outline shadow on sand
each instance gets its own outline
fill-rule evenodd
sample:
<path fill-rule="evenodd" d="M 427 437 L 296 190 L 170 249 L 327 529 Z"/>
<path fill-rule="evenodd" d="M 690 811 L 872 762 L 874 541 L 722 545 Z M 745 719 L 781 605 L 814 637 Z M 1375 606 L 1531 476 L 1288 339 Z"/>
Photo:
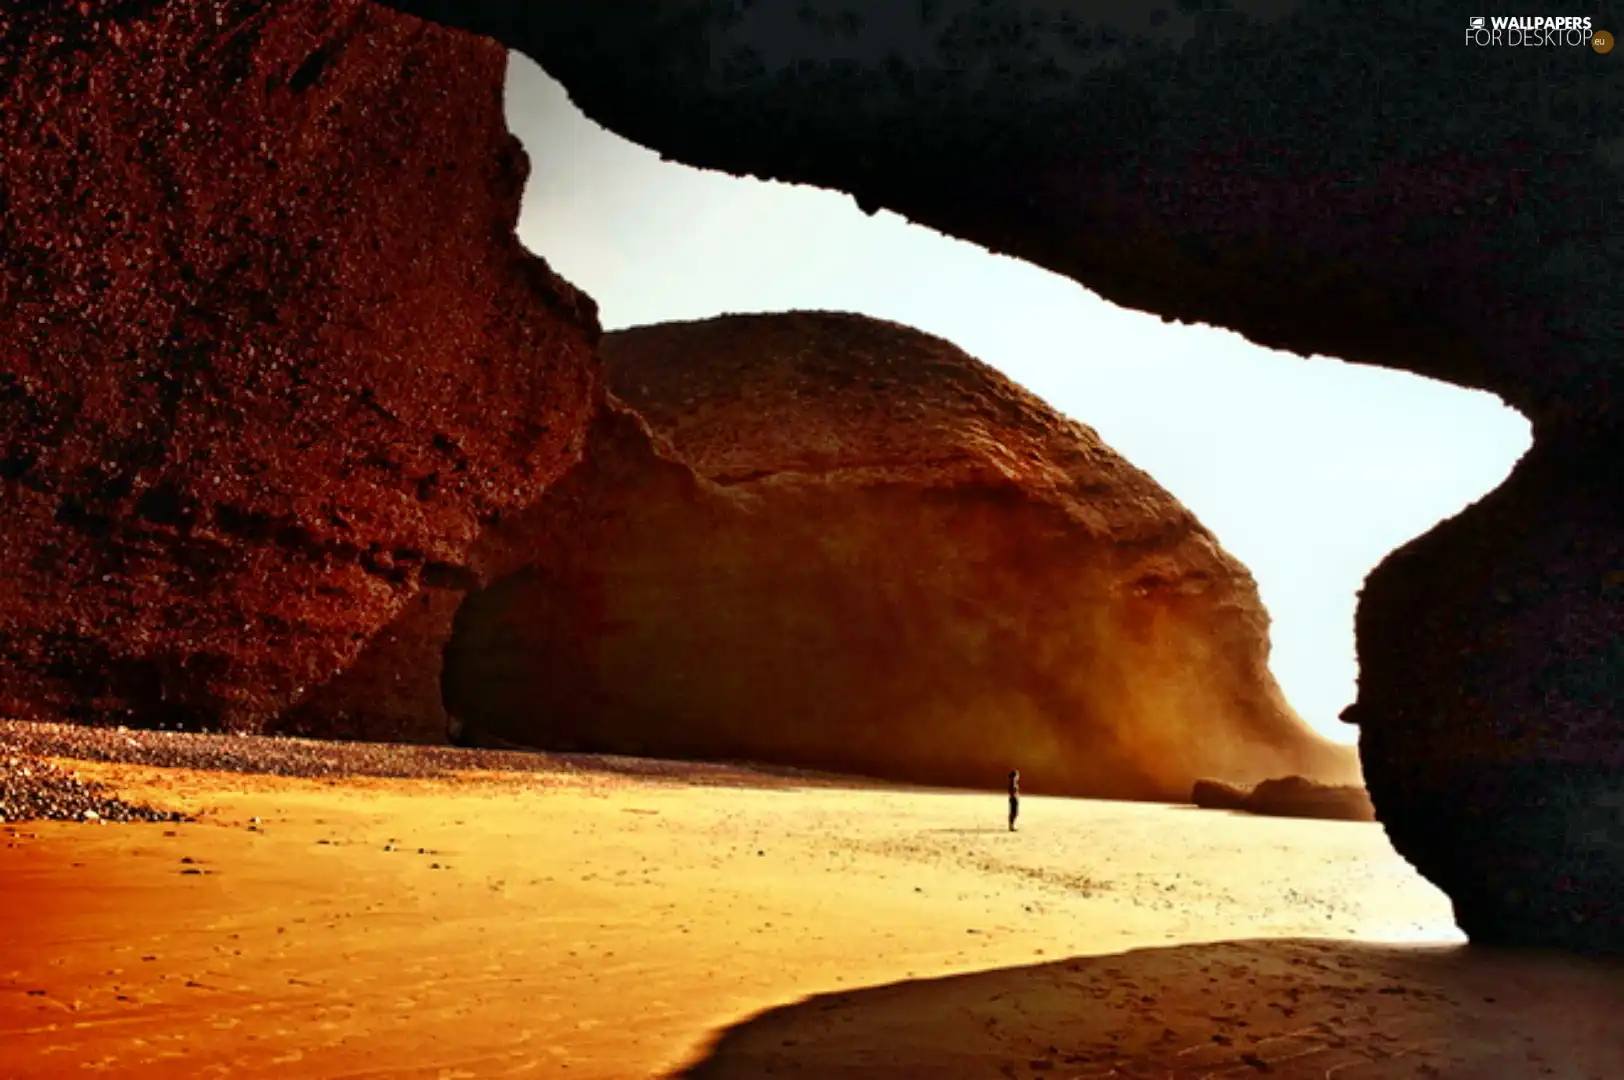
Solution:
<path fill-rule="evenodd" d="M 1395 1077 L 1501 1080 L 1549 1077 L 1565 1080 L 1613 1080 L 1624 1075 L 1624 966 L 1557 956 L 1495 952 L 1463 946 L 1398 946 L 1285 938 L 1159 948 L 827 994 L 768 1011 L 724 1031 L 702 1060 L 676 1075 L 687 1080 L 739 1080 L 766 1077 L 845 1078 L 1053 1078 L 1057 1080 L 1197 1080 L 1267 1076 L 1273 1080 L 1366 1080 Z"/>

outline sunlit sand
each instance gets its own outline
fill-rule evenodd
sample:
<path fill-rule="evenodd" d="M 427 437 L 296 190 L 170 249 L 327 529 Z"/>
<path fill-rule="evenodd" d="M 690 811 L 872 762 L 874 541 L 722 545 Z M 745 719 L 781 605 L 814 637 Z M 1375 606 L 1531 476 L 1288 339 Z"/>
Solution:
<path fill-rule="evenodd" d="M 1460 948 L 1446 899 L 1401 861 L 1376 825 L 1264 819 L 1159 805 L 1025 798 L 1019 832 L 1007 832 L 1001 795 L 813 785 L 742 775 L 734 786 L 590 773 L 469 776 L 457 781 L 316 781 L 78 764 L 132 796 L 203 813 L 197 824 L 101 826 L 46 823 L 0 826 L 0 1077 L 595 1077 L 702 1076 L 1161 1077 L 1608 1076 L 1624 1058 L 1619 977 L 1589 963 L 1479 956 Z"/>

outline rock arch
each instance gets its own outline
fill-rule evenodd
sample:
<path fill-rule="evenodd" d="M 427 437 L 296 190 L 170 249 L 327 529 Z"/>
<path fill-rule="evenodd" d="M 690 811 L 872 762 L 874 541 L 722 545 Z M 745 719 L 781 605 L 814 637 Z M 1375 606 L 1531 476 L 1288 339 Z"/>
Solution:
<path fill-rule="evenodd" d="M 1454 5 L 1257 0 L 1150 7 L 1101 0 L 747 3 L 671 0 L 635 5 L 393 0 L 394 6 L 491 34 L 540 61 L 594 120 L 688 164 L 848 190 L 869 211 L 880 207 L 1070 276 L 1119 304 L 1232 328 L 1267 346 L 1393 367 L 1493 391 L 1533 419 L 1536 447 L 1500 490 L 1390 557 L 1370 577 L 1359 607 L 1360 694 L 1345 718 L 1361 727 L 1363 762 L 1380 815 L 1399 850 L 1449 893 L 1474 940 L 1624 950 L 1624 721 L 1623 438 L 1619 422 L 1624 340 L 1624 249 L 1611 218 L 1624 203 L 1624 146 L 1610 128 L 1624 101 L 1624 68 L 1587 46 L 1485 49 L 1464 44 L 1465 20 Z"/>
<path fill-rule="evenodd" d="M 605 126 L 696 165 L 818 184 L 1068 275 L 1120 304 L 1234 328 L 1260 344 L 1389 366 L 1496 392 L 1533 419 L 1536 447 L 1501 490 L 1390 557 L 1370 578 L 1359 612 L 1361 749 L 1378 811 L 1397 847 L 1454 898 L 1463 926 L 1478 940 L 1624 949 L 1620 609 L 1624 251 L 1610 218 L 1624 199 L 1624 146 L 1612 132 L 1624 93 L 1618 57 L 1577 48 L 1485 49 L 1466 46 L 1459 8 L 1439 0 L 1378 6 L 1334 0 L 1237 0 L 1220 10 L 1183 0 L 1160 8 L 1094 0 L 537 3 L 530 0 L 395 0 L 392 6 L 489 34 L 539 60 Z M 591 305 L 510 243 L 522 167 L 498 125 L 470 131 L 449 102 L 479 98 L 488 122 L 500 83 L 499 48 L 399 19 L 362 1 L 31 0 L 0 12 L 0 486 L 0 536 L 18 571 L 0 578 L 0 708 L 23 713 L 78 697 L 253 724 L 342 668 L 419 592 L 464 579 L 480 524 L 525 507 L 575 458 L 596 402 Z M 451 395 L 404 414 L 386 391 L 403 358 L 424 346 L 452 364 L 436 376 L 461 393 L 476 384 L 477 425 Z M 433 320 L 431 253 L 466 291 L 440 300 L 461 310 L 504 295 L 532 304 L 533 320 Z M 304 472 L 377 457 L 313 502 L 293 491 Z M 515 392 L 546 401 L 544 430 L 500 405 Z M 345 252 L 386 253 L 401 276 L 376 278 Z M 370 321 L 395 328 L 398 350 L 348 332 Z M 219 439 L 242 444 L 249 471 L 224 471 Z M 387 178 L 387 198 L 357 195 L 359 177 Z M 434 223 L 469 245 L 421 243 Z M 239 648 L 252 625 L 281 649 Z M 97 686 L 71 686 L 71 670 L 102 672 Z"/>

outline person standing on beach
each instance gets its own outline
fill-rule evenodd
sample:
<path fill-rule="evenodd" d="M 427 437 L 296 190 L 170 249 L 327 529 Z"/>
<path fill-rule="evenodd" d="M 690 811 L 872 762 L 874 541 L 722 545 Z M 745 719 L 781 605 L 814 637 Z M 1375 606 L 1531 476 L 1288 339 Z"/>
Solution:
<path fill-rule="evenodd" d="M 1009 831 L 1016 831 L 1016 822 L 1019 811 L 1019 769 L 1012 769 L 1008 775 L 1009 816 L 1008 821 Z"/>

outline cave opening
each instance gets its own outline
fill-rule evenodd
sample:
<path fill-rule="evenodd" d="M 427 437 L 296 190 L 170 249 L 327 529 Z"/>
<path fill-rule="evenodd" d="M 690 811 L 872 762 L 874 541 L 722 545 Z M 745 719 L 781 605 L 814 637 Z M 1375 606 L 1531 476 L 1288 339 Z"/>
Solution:
<path fill-rule="evenodd" d="M 1272 621 L 1270 666 L 1291 705 L 1315 731 L 1338 743 L 1353 743 L 1358 731 L 1338 718 L 1355 695 L 1354 611 L 1361 582 L 1386 555 L 1499 486 L 1532 443 L 1529 422 L 1495 395 L 1391 369 L 1265 349 L 1226 329 L 1173 322 L 1115 306 L 1069 279 L 914 224 L 891 212 L 864 213 L 847 194 L 811 187 L 741 178 L 671 162 L 596 125 L 577 109 L 561 86 L 524 54 L 512 53 L 507 92 L 508 125 L 529 149 L 532 164 L 519 231 L 521 241 L 597 300 L 605 331 L 734 313 L 840 310 L 890 320 L 945 338 L 1024 385 L 1059 411 L 1098 431 L 1105 443 L 1151 475 L 1197 516 L 1252 573 Z"/>

